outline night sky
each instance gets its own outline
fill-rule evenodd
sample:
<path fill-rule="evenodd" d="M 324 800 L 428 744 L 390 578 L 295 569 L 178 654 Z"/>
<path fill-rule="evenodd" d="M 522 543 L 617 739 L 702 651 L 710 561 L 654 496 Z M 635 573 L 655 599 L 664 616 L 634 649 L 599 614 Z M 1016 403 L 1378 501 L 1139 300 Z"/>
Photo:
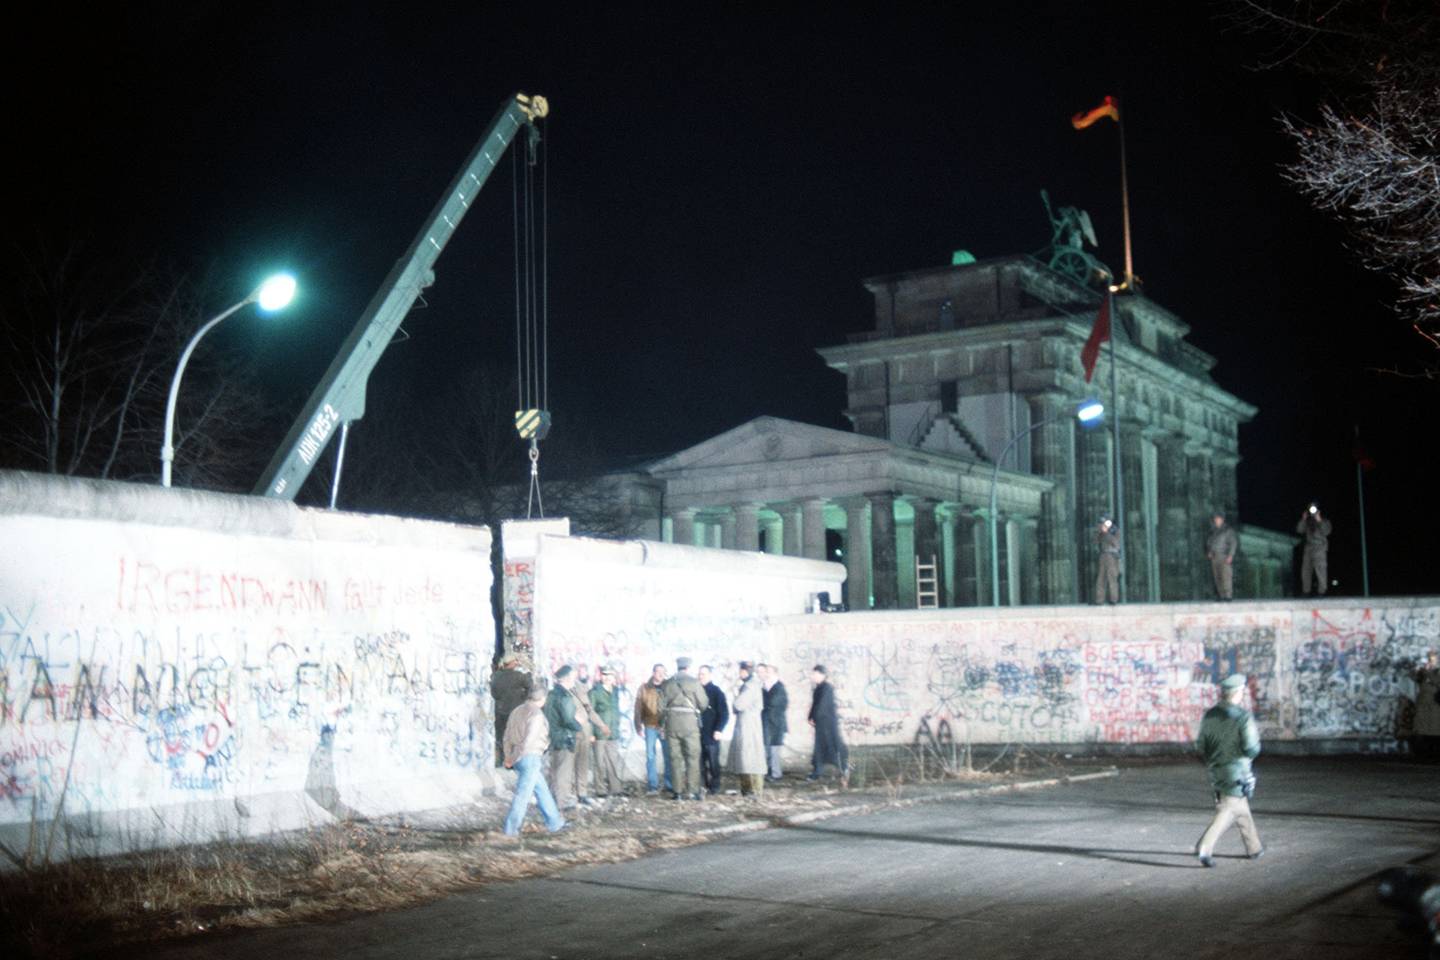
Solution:
<path fill-rule="evenodd" d="M 843 429 L 844 382 L 814 352 L 872 324 L 862 278 L 945 263 L 958 247 L 982 257 L 1041 251 L 1050 234 L 1038 194 L 1089 210 L 1110 266 L 1122 266 L 1117 146 L 1112 124 L 1076 133 L 1067 118 L 1115 93 L 1126 111 L 1136 268 L 1148 295 L 1187 320 L 1193 344 L 1219 358 L 1214 379 L 1261 410 L 1241 432 L 1240 521 L 1288 530 L 1312 497 L 1336 520 L 1330 565 L 1343 593 L 1360 589 L 1352 432 L 1357 425 L 1379 466 L 1366 476 L 1373 585 L 1377 593 L 1435 592 L 1436 572 L 1419 558 L 1440 533 L 1426 465 L 1437 386 L 1372 372 L 1421 364 L 1425 348 L 1388 309 L 1386 284 L 1354 265 L 1339 230 L 1304 204 L 1280 176 L 1291 150 L 1275 128 L 1278 111 L 1310 112 L 1321 89 L 1308 77 L 1252 71 L 1253 43 L 1226 31 L 1210 5 L 1133 4 L 883 5 L 868 13 L 731 12 L 697 6 L 560 8 L 505 4 L 462 13 L 421 2 L 359 12 L 336 4 L 132 4 L 110 20 L 65 4 L 8 37 L 4 71 L 12 173 L 5 182 L 6 234 L 22 245 L 38 231 L 66 233 L 210 274 L 230 303 L 276 265 L 298 273 L 304 299 L 281 320 L 233 320 L 216 348 L 252 349 L 266 367 L 280 417 L 275 442 L 501 102 L 517 89 L 548 96 L 550 404 L 558 431 L 576 430 L 615 458 L 671 452 L 765 413 Z M 370 381 L 370 407 L 409 393 L 417 431 L 445 431 L 448 414 L 437 386 L 474 363 L 513 368 L 515 323 L 510 170 L 503 163 L 437 265 L 438 280 Z"/>

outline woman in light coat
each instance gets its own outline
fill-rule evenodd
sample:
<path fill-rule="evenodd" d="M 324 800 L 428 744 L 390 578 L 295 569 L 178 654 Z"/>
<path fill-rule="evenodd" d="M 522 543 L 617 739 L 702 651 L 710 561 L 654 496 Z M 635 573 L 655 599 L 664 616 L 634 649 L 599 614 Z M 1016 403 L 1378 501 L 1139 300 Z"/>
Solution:
<path fill-rule="evenodd" d="M 759 797 L 763 789 L 763 776 L 768 770 L 762 717 L 763 703 L 762 683 L 753 675 L 753 663 L 741 660 L 738 672 L 743 683 L 730 704 L 735 720 L 729 757 L 730 770 L 739 777 L 742 795 Z"/>

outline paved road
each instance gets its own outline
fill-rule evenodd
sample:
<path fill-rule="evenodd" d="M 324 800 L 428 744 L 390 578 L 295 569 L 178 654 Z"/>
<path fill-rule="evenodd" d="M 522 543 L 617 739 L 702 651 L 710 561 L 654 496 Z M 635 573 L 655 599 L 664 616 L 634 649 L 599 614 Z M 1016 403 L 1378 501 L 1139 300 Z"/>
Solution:
<path fill-rule="evenodd" d="M 1208 818 L 1202 770 L 1194 764 L 1128 769 L 1116 778 L 1018 794 L 945 802 L 752 834 L 625 863 L 576 869 L 547 879 L 492 886 L 423 907 L 334 923 L 193 940 L 145 955 L 167 958 L 345 957 L 349 960 L 429 960 L 433 958 L 904 958 L 1009 957 L 1048 958 L 1263 957 L 1267 960 L 1414 957 L 1414 952 L 1372 892 L 1375 872 L 1407 861 L 1440 872 L 1440 769 L 1394 759 L 1265 759 L 1258 767 L 1262 785 L 1254 807 L 1268 855 L 1248 862 L 1233 830 L 1219 847 L 1216 869 L 1201 869 L 1189 852 Z"/>

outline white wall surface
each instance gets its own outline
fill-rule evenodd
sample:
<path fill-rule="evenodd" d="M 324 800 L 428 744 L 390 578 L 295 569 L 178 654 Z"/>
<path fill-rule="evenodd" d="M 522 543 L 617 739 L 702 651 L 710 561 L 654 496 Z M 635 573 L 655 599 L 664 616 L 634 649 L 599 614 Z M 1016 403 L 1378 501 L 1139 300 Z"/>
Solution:
<path fill-rule="evenodd" d="M 25 847 L 31 822 L 62 817 L 74 853 L 270 832 L 357 812 L 368 815 L 449 805 L 494 784 L 488 680 L 493 647 L 488 530 L 321 511 L 255 498 L 0 472 L 0 777 L 0 840 L 13 850 Z"/>

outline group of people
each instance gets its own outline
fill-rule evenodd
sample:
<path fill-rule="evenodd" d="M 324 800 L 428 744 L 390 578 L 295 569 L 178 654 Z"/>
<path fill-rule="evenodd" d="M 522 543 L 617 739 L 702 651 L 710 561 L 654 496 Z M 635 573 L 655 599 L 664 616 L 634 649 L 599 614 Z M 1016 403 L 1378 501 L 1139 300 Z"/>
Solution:
<path fill-rule="evenodd" d="M 1300 582 L 1302 595 L 1309 596 L 1312 591 L 1321 596 L 1326 595 L 1328 584 L 1328 540 L 1333 528 L 1330 520 L 1323 516 L 1317 504 L 1311 503 L 1301 517 L 1295 529 L 1304 538 Z M 1222 510 L 1213 512 L 1205 544 L 1206 556 L 1210 565 L 1216 598 L 1224 603 L 1233 600 L 1233 562 L 1238 549 L 1238 538 Z M 1120 531 L 1112 518 L 1103 516 L 1093 537 L 1099 554 L 1093 600 L 1096 605 L 1118 603 L 1122 548 Z"/>
<path fill-rule="evenodd" d="M 765 781 L 778 782 L 783 778 L 782 749 L 788 729 L 789 696 L 776 665 L 743 661 L 738 663 L 739 685 L 730 698 L 714 681 L 713 667 L 703 664 L 693 676 L 691 657 L 677 657 L 675 674 L 669 677 L 664 664 L 654 664 L 651 675 L 635 694 L 632 718 L 636 735 L 645 737 L 647 795 L 659 795 L 661 782 L 674 800 L 699 800 L 722 790 L 721 734 L 730 727 L 729 772 L 737 777 L 742 796 L 761 798 Z M 593 685 L 584 668 L 566 664 L 555 671 L 553 686 L 533 682 L 526 701 L 509 714 L 503 739 L 504 766 L 517 770 L 516 791 L 504 824 L 505 835 L 518 835 L 532 797 L 549 831 L 559 831 L 568 826 L 563 811 L 627 797 L 619 756 L 620 703 L 614 667 L 604 665 Z M 817 780 L 832 766 L 843 785 L 848 779 L 848 752 L 840 733 L 835 694 L 823 664 L 811 668 L 812 702 L 808 718 L 816 737 L 809 780 Z"/>

